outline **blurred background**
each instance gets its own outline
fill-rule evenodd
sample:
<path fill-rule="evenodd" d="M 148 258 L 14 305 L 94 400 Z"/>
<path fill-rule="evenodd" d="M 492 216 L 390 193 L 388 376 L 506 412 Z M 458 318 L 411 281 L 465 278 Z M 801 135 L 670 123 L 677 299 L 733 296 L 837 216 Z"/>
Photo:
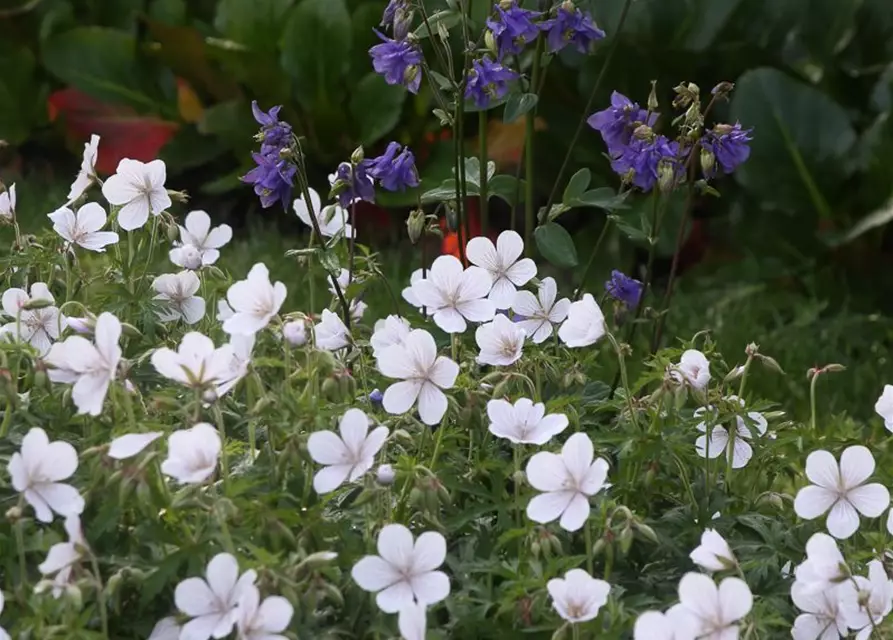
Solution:
<path fill-rule="evenodd" d="M 756 342 L 788 371 L 787 377 L 760 376 L 761 390 L 788 409 L 802 408 L 807 399 L 806 368 L 837 361 L 849 369 L 824 382 L 823 410 L 867 417 L 885 382 L 893 382 L 891 307 L 893 302 L 893 122 L 893 1 L 883 0 L 636 0 L 621 34 L 615 33 L 623 0 L 578 1 L 608 34 L 597 54 L 587 57 L 566 49 L 549 67 L 536 121 L 536 198 L 544 205 L 612 39 L 619 38 L 615 58 L 595 100 L 595 110 L 605 108 L 614 89 L 643 104 L 655 79 L 662 111 L 669 114 L 673 87 L 683 81 L 697 83 L 705 94 L 721 80 L 736 83 L 731 103 L 718 106 L 711 119 L 753 127 L 752 157 L 734 176 L 716 182 L 722 197 L 699 201 L 681 253 L 682 275 L 666 335 L 688 337 L 706 328 L 733 366 L 748 342 Z M 0 181 L 18 186 L 18 216 L 26 230 L 46 228 L 46 215 L 62 204 L 90 133 L 101 135 L 98 171 L 111 174 L 122 157 L 166 160 L 169 188 L 189 192 L 190 205 L 234 226 L 239 243 L 227 265 L 235 274 L 262 259 L 288 283 L 295 270 L 281 255 L 301 242 L 302 229 L 290 212 L 260 209 L 251 190 L 237 179 L 249 169 L 256 130 L 249 104 L 284 105 L 282 115 L 307 141 L 312 185 L 324 193 L 327 175 L 361 143 L 372 156 L 392 139 L 412 146 L 426 190 L 449 178 L 454 144 L 431 114 L 434 103 L 425 86 L 416 97 L 386 83 L 372 71 L 369 54 L 385 0 L 0 0 Z M 360 241 L 381 253 L 389 277 L 403 283 L 419 258 L 405 239 L 404 217 L 420 192 L 379 194 L 378 205 L 357 212 Z M 496 108 L 482 132 L 474 115 L 466 123 L 468 150 L 477 150 L 476 136 L 485 135 L 499 173 L 514 173 L 522 154 L 524 119 L 507 123 Z M 620 226 L 587 286 L 599 292 L 612 267 L 638 275 L 644 252 L 641 235 Z M 594 186 L 618 186 L 597 133 L 586 128 L 564 179 L 581 166 L 591 168 Z M 584 258 L 605 221 L 604 212 L 589 209 L 562 216 Z M 670 207 L 659 246 L 658 278 L 669 272 L 682 205 Z M 647 199 L 633 199 L 622 215 L 636 221 Z M 472 5 L 480 24 L 491 7 L 479 0 Z M 426 5 L 432 13 L 446 0 L 429 0 Z M 573 273 L 552 273 L 569 285 Z M 374 317 L 376 291 L 368 292 Z M 510 211 L 495 216 L 506 226 Z"/>

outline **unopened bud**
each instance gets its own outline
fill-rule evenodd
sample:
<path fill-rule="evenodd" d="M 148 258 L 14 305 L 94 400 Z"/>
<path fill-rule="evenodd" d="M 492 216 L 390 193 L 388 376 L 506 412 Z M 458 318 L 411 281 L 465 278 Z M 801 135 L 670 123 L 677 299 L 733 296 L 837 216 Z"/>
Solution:
<path fill-rule="evenodd" d="M 203 402 L 208 404 L 212 404 L 217 401 L 218 397 L 216 390 L 209 388 L 204 391 L 202 395 Z"/>
<path fill-rule="evenodd" d="M 649 141 L 654 138 L 654 133 L 651 127 L 646 124 L 642 124 L 634 129 L 633 134 L 634 137 L 641 140 Z"/>
<path fill-rule="evenodd" d="M 783 375 L 784 375 L 784 372 L 777 361 L 773 358 L 769 356 L 758 354 L 757 357 L 763 365 L 772 370 Z"/>
<path fill-rule="evenodd" d="M 659 105 L 657 96 L 656 91 L 656 80 L 651 80 L 651 90 L 648 97 L 647 102 L 647 108 L 650 112 L 654 112 L 658 109 Z"/>
<path fill-rule="evenodd" d="M 742 364 L 733 368 L 724 378 L 724 382 L 730 382 L 735 380 L 739 378 L 743 375 L 745 368 Z"/>
<path fill-rule="evenodd" d="M 363 147 L 359 145 L 352 153 L 350 158 L 353 165 L 358 165 L 363 162 L 365 156 Z"/>
<path fill-rule="evenodd" d="M 395 481 L 396 474 L 391 464 L 383 464 L 378 467 L 376 474 L 376 481 L 383 486 L 389 486 Z"/>
<path fill-rule="evenodd" d="M 715 167 L 715 154 L 711 151 L 702 147 L 700 151 L 700 164 L 704 175 L 709 176 L 713 174 Z"/>
<path fill-rule="evenodd" d="M 42 298 L 35 298 L 26 302 L 21 308 L 23 310 L 36 310 L 45 308 L 54 305 L 53 301 L 48 299 Z"/>
<path fill-rule="evenodd" d="M 419 65 L 408 65 L 404 72 L 404 86 L 411 86 L 418 76 L 421 71 Z"/>
<path fill-rule="evenodd" d="M 524 485 L 527 479 L 526 474 L 523 470 L 516 470 L 512 476 L 513 482 L 519 485 Z"/>
<path fill-rule="evenodd" d="M 167 194 L 173 202 L 187 203 L 189 199 L 189 195 L 185 191 L 181 191 L 167 190 Z"/>
<path fill-rule="evenodd" d="M 842 372 L 846 370 L 845 366 L 841 364 L 829 364 L 824 367 L 824 372 Z"/>
<path fill-rule="evenodd" d="M 13 523 L 17 522 L 22 516 L 22 509 L 18 506 L 11 506 L 6 512 L 6 516 L 7 520 Z"/>
<path fill-rule="evenodd" d="M 657 543 L 658 539 L 656 532 L 650 526 L 643 523 L 636 523 L 636 530 L 645 538 L 652 542 Z"/>
<path fill-rule="evenodd" d="M 66 325 L 75 332 L 84 335 L 90 335 L 93 333 L 95 325 L 95 318 L 87 317 L 73 317 L 69 316 L 65 318 Z"/>
<path fill-rule="evenodd" d="M 733 131 L 734 127 L 728 124 L 716 124 L 713 129 L 715 134 L 719 136 L 727 135 Z"/>
<path fill-rule="evenodd" d="M 724 81 L 719 83 L 711 90 L 711 94 L 720 97 L 726 97 L 734 88 L 734 83 Z"/>
<path fill-rule="evenodd" d="M 423 235 L 425 224 L 425 214 L 420 210 L 413 210 L 409 215 L 406 222 L 409 238 L 412 244 L 416 244 Z"/>
<path fill-rule="evenodd" d="M 282 334 L 287 343 L 292 346 L 303 346 L 307 341 L 307 332 L 306 323 L 302 320 L 293 320 L 284 324 L 282 330 Z"/>
<path fill-rule="evenodd" d="M 484 40 L 485 48 L 494 56 L 496 56 L 498 52 L 497 44 L 494 36 L 491 30 L 487 29 L 484 36 Z"/>
<path fill-rule="evenodd" d="M 303 567 L 314 569 L 327 565 L 337 558 L 338 554 L 336 552 L 328 551 L 320 551 L 308 555 L 298 566 L 298 568 Z"/>
<path fill-rule="evenodd" d="M 662 193 L 669 193 L 674 189 L 676 180 L 676 170 L 673 162 L 663 158 L 658 165 L 658 187 Z"/>

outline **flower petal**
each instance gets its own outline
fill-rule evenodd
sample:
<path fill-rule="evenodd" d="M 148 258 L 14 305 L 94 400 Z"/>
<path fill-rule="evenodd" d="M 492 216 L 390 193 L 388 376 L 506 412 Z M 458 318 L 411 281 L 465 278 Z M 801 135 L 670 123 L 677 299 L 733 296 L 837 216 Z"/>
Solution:
<path fill-rule="evenodd" d="M 875 468 L 875 461 L 873 456 L 868 448 L 860 445 L 847 447 L 842 454 L 840 460 L 840 474 L 845 488 L 851 489 L 861 484 L 871 476 Z"/>
<path fill-rule="evenodd" d="M 439 423 L 447 411 L 448 403 L 446 395 L 435 385 L 429 382 L 426 382 L 422 384 L 418 397 L 418 407 L 419 415 L 423 423 L 430 425 L 435 425 Z"/>
<path fill-rule="evenodd" d="M 120 460 L 132 457 L 138 454 L 142 451 L 150 444 L 163 435 L 162 431 L 151 432 L 138 434 L 128 434 L 115 438 L 111 443 L 107 455 L 114 459 Z"/>
<path fill-rule="evenodd" d="M 722 615 L 722 622 L 728 624 L 739 620 L 745 616 L 751 611 L 753 603 L 753 596 L 747 584 L 738 577 L 729 577 L 722 580 L 718 588 L 718 595 L 720 608 Z"/>
<path fill-rule="evenodd" d="M 314 475 L 313 482 L 313 489 L 320 495 L 328 493 L 336 489 L 347 480 L 353 467 L 352 463 L 337 465 L 327 466 L 321 469 Z"/>
<path fill-rule="evenodd" d="M 443 535 L 437 532 L 431 532 L 430 531 L 421 534 L 415 542 L 413 553 L 413 570 L 416 572 L 423 572 L 432 571 L 442 565 L 445 560 L 446 554 L 446 541 Z"/>
<path fill-rule="evenodd" d="M 880 516 L 883 511 L 890 505 L 890 494 L 886 487 L 878 483 L 871 483 L 850 490 L 847 494 L 846 498 L 853 506 L 858 511 L 864 516 L 873 518 Z"/>
<path fill-rule="evenodd" d="M 405 413 L 410 410 L 419 397 L 423 384 L 414 380 L 408 380 L 395 383 L 391 385 L 385 390 L 382 401 L 382 406 L 389 414 L 398 415 Z"/>
<path fill-rule="evenodd" d="M 800 517 L 808 520 L 816 518 L 829 510 L 838 499 L 837 493 L 815 485 L 810 485 L 800 489 L 795 498 L 794 507 L 796 514 Z"/>
<path fill-rule="evenodd" d="M 543 493 L 532 498 L 528 504 L 526 510 L 528 518 L 538 523 L 545 523 L 554 521 L 560 517 L 573 499 L 577 493 L 570 491 L 557 491 Z"/>
<path fill-rule="evenodd" d="M 568 471 L 561 456 L 550 452 L 540 452 L 533 455 L 527 463 L 526 470 L 527 479 L 531 486 L 540 491 L 560 491 L 564 489 L 568 480 Z"/>
<path fill-rule="evenodd" d="M 365 556 L 356 563 L 351 572 L 352 577 L 359 587 L 370 592 L 376 592 L 386 588 L 402 580 L 402 577 L 392 564 L 377 556 Z"/>
<path fill-rule="evenodd" d="M 834 505 L 829 513 L 826 521 L 826 525 L 830 534 L 836 538 L 841 539 L 845 539 L 853 535 L 859 529 L 859 515 L 855 508 L 845 499 L 840 499 Z"/>
<path fill-rule="evenodd" d="M 823 450 L 819 450 L 811 452 L 807 458 L 805 472 L 807 477 L 812 483 L 830 490 L 836 490 L 840 476 L 840 472 L 838 466 L 837 461 L 830 452 Z"/>
<path fill-rule="evenodd" d="M 431 571 L 425 573 L 414 575 L 410 582 L 412 590 L 419 603 L 427 605 L 432 605 L 445 599 L 450 594 L 450 584 L 449 579 L 446 574 L 440 571 Z"/>
<path fill-rule="evenodd" d="M 590 506 L 587 497 L 581 493 L 577 492 L 568 504 L 563 513 L 559 523 L 561 527 L 567 531 L 572 532 L 577 531 L 583 527 L 590 514 Z"/>

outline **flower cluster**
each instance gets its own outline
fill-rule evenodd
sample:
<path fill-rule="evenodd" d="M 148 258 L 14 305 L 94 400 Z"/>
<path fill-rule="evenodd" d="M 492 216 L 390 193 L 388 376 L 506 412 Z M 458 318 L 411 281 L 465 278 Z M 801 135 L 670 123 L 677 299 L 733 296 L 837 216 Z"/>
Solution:
<path fill-rule="evenodd" d="M 253 114 L 261 129 L 257 137 L 261 144 L 260 152 L 251 154 L 257 166 L 241 178 L 243 182 L 253 185 L 255 193 L 259 197 L 263 208 L 268 208 L 279 202 L 285 210 L 291 197 L 297 171 L 296 167 L 287 157 L 291 152 L 292 130 L 290 125 L 279 120 L 278 116 L 281 106 L 272 107 L 268 113 L 263 112 L 255 101 L 251 103 Z"/>

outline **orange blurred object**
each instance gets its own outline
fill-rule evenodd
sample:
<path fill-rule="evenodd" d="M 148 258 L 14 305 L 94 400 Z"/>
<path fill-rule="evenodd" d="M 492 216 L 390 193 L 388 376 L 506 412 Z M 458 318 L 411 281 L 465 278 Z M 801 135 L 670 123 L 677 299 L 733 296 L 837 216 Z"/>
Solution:
<path fill-rule="evenodd" d="M 467 198 L 465 203 L 467 218 L 468 238 L 463 237 L 462 244 L 467 244 L 468 239 L 482 235 L 480 216 L 479 198 Z M 457 258 L 461 259 L 460 249 L 460 231 L 448 231 L 446 218 L 441 218 L 439 222 L 440 227 L 444 235 L 441 244 L 441 255 L 452 255 Z M 468 267 L 468 262 L 466 258 L 464 266 Z"/>

